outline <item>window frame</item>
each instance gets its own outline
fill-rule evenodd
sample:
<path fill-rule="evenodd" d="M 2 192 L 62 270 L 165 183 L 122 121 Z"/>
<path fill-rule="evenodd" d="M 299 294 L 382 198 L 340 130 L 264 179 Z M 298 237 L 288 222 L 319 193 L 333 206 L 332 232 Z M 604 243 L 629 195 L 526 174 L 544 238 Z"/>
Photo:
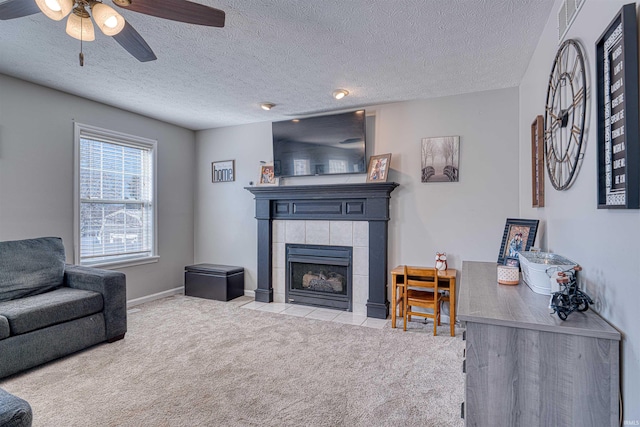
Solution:
<path fill-rule="evenodd" d="M 150 139 L 79 123 L 74 121 L 74 263 L 78 265 L 103 268 L 115 268 L 159 262 L 158 250 L 158 229 L 157 214 L 158 210 L 157 193 L 157 141 Z M 81 158 L 80 154 L 81 138 L 92 139 L 102 142 L 150 150 L 151 159 L 152 205 L 152 227 L 151 234 L 152 242 L 150 255 L 138 256 L 130 256 L 115 260 L 89 263 L 81 263 L 80 256 L 81 252 L 80 211 L 81 202 L 80 191 L 80 168 Z"/>

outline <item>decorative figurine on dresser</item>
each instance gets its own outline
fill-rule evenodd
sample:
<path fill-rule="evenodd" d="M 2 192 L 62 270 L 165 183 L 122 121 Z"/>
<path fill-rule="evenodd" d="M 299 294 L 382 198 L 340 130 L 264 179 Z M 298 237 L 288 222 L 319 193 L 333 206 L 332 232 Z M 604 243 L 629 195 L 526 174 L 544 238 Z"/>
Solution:
<path fill-rule="evenodd" d="M 561 290 L 553 293 L 550 302 L 550 308 L 554 310 L 552 314 L 557 313 L 559 318 L 563 321 L 567 319 L 568 315 L 575 311 L 583 312 L 588 310 L 590 304 L 593 305 L 594 301 L 585 293 L 579 289 L 577 281 L 577 273 L 583 269 L 578 265 L 570 269 L 558 272 L 556 280 L 561 288 Z"/>

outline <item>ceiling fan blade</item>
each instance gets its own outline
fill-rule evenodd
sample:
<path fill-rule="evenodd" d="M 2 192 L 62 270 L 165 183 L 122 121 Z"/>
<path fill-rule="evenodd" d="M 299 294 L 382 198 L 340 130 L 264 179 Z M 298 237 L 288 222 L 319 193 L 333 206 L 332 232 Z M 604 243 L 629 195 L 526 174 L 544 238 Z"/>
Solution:
<path fill-rule="evenodd" d="M 34 0 L 9 0 L 0 4 L 0 20 L 8 20 L 21 17 L 31 15 L 40 12 L 40 10 Z"/>
<path fill-rule="evenodd" d="M 139 33 L 127 22 L 121 32 L 112 37 L 126 50 L 133 56 L 141 62 L 146 62 L 156 60 L 157 58 L 152 50 Z"/>
<path fill-rule="evenodd" d="M 126 9 L 145 14 L 161 18 L 182 22 L 200 25 L 219 27 L 224 27 L 225 21 L 225 12 L 211 7 L 185 0 L 112 0 L 115 4 Z"/>

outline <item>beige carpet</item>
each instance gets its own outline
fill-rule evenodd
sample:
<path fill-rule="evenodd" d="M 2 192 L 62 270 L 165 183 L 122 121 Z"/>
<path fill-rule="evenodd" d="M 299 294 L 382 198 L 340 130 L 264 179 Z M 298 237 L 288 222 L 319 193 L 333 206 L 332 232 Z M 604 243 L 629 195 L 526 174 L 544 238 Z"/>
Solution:
<path fill-rule="evenodd" d="M 2 381 L 0 386 L 30 402 L 34 411 L 34 426 L 375 426 L 461 426 L 460 404 L 463 400 L 464 379 L 461 370 L 464 341 L 448 335 L 449 325 L 442 324 L 437 337 L 432 337 L 430 325 L 413 324 L 410 332 L 388 327 L 381 330 L 238 308 L 237 304 L 177 296 L 138 306 L 141 310 L 129 315 L 129 332 L 124 340 L 111 344 L 104 344 Z"/>

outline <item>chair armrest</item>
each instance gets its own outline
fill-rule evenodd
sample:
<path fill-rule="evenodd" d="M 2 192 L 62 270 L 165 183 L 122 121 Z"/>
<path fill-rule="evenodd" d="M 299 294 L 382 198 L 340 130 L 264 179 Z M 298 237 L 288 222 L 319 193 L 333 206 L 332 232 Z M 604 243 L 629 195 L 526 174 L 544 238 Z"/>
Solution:
<path fill-rule="evenodd" d="M 64 280 L 64 285 L 73 288 L 93 291 L 101 293 L 103 297 L 106 340 L 112 340 L 117 337 L 123 337 L 127 330 L 127 324 L 126 317 L 127 313 L 126 302 L 126 277 L 124 273 L 108 270 L 67 264 L 65 267 Z"/>
<path fill-rule="evenodd" d="M 32 409 L 28 402 L 1 389 L 0 390 L 0 426 L 30 427 L 32 424 Z"/>

